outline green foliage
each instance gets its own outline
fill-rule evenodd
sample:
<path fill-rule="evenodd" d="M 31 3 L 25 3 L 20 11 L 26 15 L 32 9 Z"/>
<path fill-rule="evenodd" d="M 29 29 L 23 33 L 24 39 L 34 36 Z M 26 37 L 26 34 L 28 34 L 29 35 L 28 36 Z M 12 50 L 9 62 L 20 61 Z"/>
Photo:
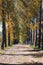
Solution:
<path fill-rule="evenodd" d="M 41 48 L 38 48 L 38 46 L 31 45 L 31 47 L 35 50 L 41 50 Z"/>

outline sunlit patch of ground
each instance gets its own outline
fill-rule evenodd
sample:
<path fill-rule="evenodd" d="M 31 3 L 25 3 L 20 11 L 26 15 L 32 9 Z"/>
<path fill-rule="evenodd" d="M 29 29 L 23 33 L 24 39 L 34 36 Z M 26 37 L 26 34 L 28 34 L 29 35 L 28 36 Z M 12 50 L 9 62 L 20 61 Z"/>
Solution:
<path fill-rule="evenodd" d="M 0 63 L 13 64 L 28 64 L 28 65 L 32 63 L 32 64 L 35 63 L 39 63 L 43 64 L 43 51 L 33 51 L 33 49 L 29 46 L 31 45 L 21 45 L 17 44 L 19 45 L 13 45 L 13 46 L 2 51 L 4 53 L 0 54 Z"/>

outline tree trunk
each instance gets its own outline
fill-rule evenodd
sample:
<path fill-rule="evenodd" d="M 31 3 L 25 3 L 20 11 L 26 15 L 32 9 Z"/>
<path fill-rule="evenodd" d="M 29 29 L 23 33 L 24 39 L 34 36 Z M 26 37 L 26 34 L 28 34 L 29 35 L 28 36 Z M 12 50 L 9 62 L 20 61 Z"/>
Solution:
<path fill-rule="evenodd" d="M 32 46 L 34 43 L 34 31 L 32 29 Z"/>
<path fill-rule="evenodd" d="M 8 26 L 8 46 L 10 46 L 10 32 L 9 23 Z M 8 14 L 8 23 L 9 21 L 10 18 L 9 13 Z"/>
<path fill-rule="evenodd" d="M 41 38 L 41 9 L 42 5 L 41 3 L 40 10 L 40 17 L 39 28 L 39 39 L 38 48 L 40 48 Z"/>
<path fill-rule="evenodd" d="M 42 51 L 43 49 L 43 33 L 42 35 Z"/>
<path fill-rule="evenodd" d="M 8 46 L 10 46 L 10 32 L 8 30 Z"/>
<path fill-rule="evenodd" d="M 4 45 L 6 47 L 7 46 L 6 41 L 6 30 L 5 19 L 5 13 L 3 9 L 2 11 L 2 43 L 1 48 L 4 49 Z M 4 1 L 2 1 L 2 6 L 4 9 Z"/>
<path fill-rule="evenodd" d="M 4 49 L 4 44 L 6 48 L 7 44 L 6 43 L 6 28 L 4 20 L 2 23 L 2 30 L 3 28 L 2 33 L 2 43 L 1 48 Z"/>
<path fill-rule="evenodd" d="M 31 31 L 31 38 L 30 36 L 31 43 L 32 45 L 32 29 Z"/>
<path fill-rule="evenodd" d="M 37 27 L 36 30 L 36 39 L 35 46 L 37 46 Z"/>

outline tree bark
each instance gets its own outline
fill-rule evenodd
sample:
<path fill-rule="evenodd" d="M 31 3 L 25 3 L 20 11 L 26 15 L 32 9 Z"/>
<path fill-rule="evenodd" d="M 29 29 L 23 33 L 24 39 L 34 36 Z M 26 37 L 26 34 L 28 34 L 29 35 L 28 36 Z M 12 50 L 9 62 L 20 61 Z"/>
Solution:
<path fill-rule="evenodd" d="M 36 39 L 35 46 L 37 46 L 37 27 L 36 30 Z"/>
<path fill-rule="evenodd" d="M 4 45 L 6 47 L 7 46 L 6 41 L 6 29 L 5 18 L 4 6 L 4 1 L 2 0 L 2 9 L 3 7 L 2 14 L 2 43 L 1 48 L 4 49 Z"/>
<path fill-rule="evenodd" d="M 43 49 L 43 33 L 42 35 L 42 51 Z"/>
<path fill-rule="evenodd" d="M 10 47 L 10 28 L 9 27 L 10 27 L 8 23 L 8 47 L 9 45 Z M 8 22 L 9 22 L 10 17 L 8 12 Z"/>
<path fill-rule="evenodd" d="M 39 39 L 38 48 L 40 48 L 41 38 L 41 11 L 42 5 L 41 3 L 40 10 L 40 17 L 39 28 Z M 42 1 L 41 2 L 42 4 Z"/>
<path fill-rule="evenodd" d="M 8 30 L 8 46 L 10 46 L 10 32 Z"/>

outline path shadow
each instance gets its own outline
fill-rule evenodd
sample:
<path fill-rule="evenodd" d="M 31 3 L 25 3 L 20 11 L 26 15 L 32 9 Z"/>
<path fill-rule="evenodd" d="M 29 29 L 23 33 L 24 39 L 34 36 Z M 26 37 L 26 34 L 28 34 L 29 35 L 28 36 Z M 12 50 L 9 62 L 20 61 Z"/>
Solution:
<path fill-rule="evenodd" d="M 35 53 L 23 54 L 4 54 L 6 53 L 0 55 L 6 55 L 11 56 L 9 55 L 14 56 L 21 56 L 19 55 L 24 56 L 28 56 L 39 57 L 43 57 L 43 53 Z"/>
<path fill-rule="evenodd" d="M 24 63 L 22 64 L 0 64 L 1 65 L 43 65 L 42 63 Z"/>

